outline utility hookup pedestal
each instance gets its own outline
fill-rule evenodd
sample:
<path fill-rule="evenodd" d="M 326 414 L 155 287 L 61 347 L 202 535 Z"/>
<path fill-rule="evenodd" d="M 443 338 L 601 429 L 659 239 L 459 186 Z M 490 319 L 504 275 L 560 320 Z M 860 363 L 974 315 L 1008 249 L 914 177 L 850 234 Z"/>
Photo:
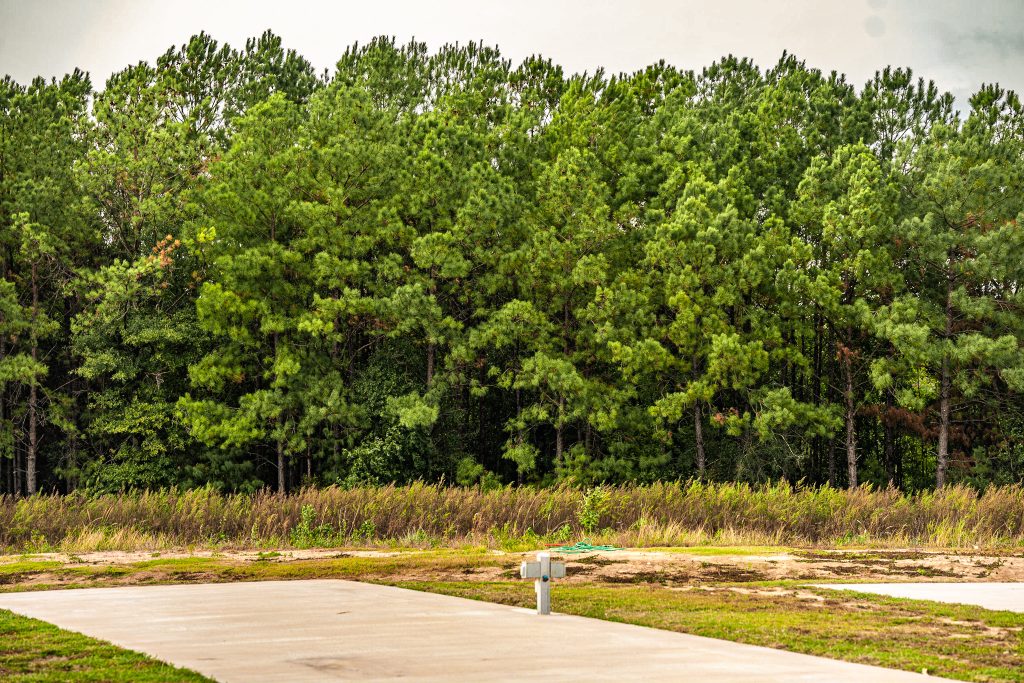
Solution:
<path fill-rule="evenodd" d="M 535 578 L 535 590 L 537 598 L 537 613 L 543 615 L 550 614 L 550 598 L 551 580 L 555 578 L 564 578 L 566 574 L 565 562 L 552 562 L 550 553 L 544 552 L 537 554 L 537 562 L 522 562 L 520 569 L 521 578 Z"/>

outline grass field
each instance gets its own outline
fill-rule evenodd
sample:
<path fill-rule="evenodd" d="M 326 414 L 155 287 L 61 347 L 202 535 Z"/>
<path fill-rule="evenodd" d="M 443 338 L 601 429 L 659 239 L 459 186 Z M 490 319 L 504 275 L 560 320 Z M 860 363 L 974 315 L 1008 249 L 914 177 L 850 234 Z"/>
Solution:
<path fill-rule="evenodd" d="M 957 578 L 980 578 L 995 572 L 1024 572 L 1024 552 L 979 556 L 965 554 L 775 548 L 768 547 L 728 548 L 705 547 L 693 549 L 673 548 L 671 552 L 628 552 L 567 558 L 570 575 L 554 587 L 553 600 L 557 611 L 760 645 L 970 681 L 1024 681 L 1024 614 L 812 588 L 806 585 L 875 574 L 894 580 L 949 577 L 937 568 L 957 567 Z M 165 556 L 161 553 L 98 553 L 79 556 L 56 555 L 0 557 L 0 591 L 13 591 L 174 583 L 329 578 L 353 579 L 527 607 L 534 600 L 531 582 L 516 579 L 523 554 L 476 548 L 381 553 L 354 549 L 343 551 L 254 551 Z M 36 635 L 38 650 L 26 640 L 8 664 L 0 657 L 0 667 L 23 676 L 26 666 L 47 667 L 48 653 L 66 647 L 59 631 L 50 627 Z M 78 636 L 67 636 L 68 648 L 86 653 L 74 658 L 75 666 L 101 665 Z M 122 680 L 100 668 L 96 677 L 75 680 Z M 157 680 L 200 680 L 179 672 Z M 26 678 L 20 680 L 62 680 L 56 668 L 49 678 Z M 30 664 L 33 652 L 43 653 L 38 664 Z M 140 662 L 127 654 L 119 655 L 133 666 Z"/>
<path fill-rule="evenodd" d="M 20 616 L 0 609 L 0 680 L 10 683 L 121 682 L 186 683 L 210 681 L 199 674 L 163 663 L 141 654 L 75 633 L 63 630 L 41 621 Z"/>

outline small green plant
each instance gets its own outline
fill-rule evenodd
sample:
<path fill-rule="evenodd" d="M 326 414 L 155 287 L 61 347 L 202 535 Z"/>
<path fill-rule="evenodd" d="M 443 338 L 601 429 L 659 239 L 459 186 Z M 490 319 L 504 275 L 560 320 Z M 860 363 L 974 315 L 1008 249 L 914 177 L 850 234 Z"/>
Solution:
<path fill-rule="evenodd" d="M 323 524 L 314 526 L 316 515 L 314 508 L 310 505 L 302 505 L 299 524 L 292 529 L 291 536 L 291 544 L 298 548 L 322 547 L 331 545 L 335 535 L 333 527 L 329 524 Z"/>
<path fill-rule="evenodd" d="M 374 521 L 370 519 L 366 519 L 354 530 L 353 537 L 356 539 L 366 541 L 370 541 L 377 536 L 377 530 Z"/>
<path fill-rule="evenodd" d="M 265 562 L 278 557 L 281 557 L 281 552 L 272 551 L 270 552 L 259 552 L 255 560 L 255 561 L 260 562 Z"/>
<path fill-rule="evenodd" d="M 564 543 L 570 540 L 573 535 L 573 528 L 567 523 L 565 523 L 551 534 L 550 535 L 553 540 L 557 542 Z"/>
<path fill-rule="evenodd" d="M 54 550 L 49 543 L 45 535 L 36 530 L 32 530 L 30 539 L 25 548 L 31 552 L 50 552 Z"/>
<path fill-rule="evenodd" d="M 577 520 L 583 530 L 588 533 L 592 533 L 598 529 L 601 516 L 607 505 L 609 494 L 605 487 L 600 486 L 586 490 L 577 512 Z"/>

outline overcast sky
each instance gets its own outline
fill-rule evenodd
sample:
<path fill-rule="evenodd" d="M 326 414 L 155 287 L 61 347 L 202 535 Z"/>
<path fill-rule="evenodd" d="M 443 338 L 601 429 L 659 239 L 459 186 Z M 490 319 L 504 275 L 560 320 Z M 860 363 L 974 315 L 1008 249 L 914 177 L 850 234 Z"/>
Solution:
<path fill-rule="evenodd" d="M 907 66 L 956 95 L 961 106 L 980 83 L 996 81 L 1019 92 L 1024 90 L 1024 0 L 540 0 L 376 0 L 321 2 L 302 0 L 0 0 L 0 71 L 24 82 L 36 75 L 57 76 L 77 66 L 90 72 L 97 87 L 113 72 L 141 60 L 152 61 L 167 48 L 204 29 L 217 39 L 238 46 L 269 27 L 320 69 L 332 66 L 348 44 L 382 34 L 393 35 L 404 41 L 414 36 L 434 48 L 446 42 L 479 40 L 500 46 L 502 53 L 515 62 L 535 52 L 550 57 L 570 71 L 585 71 L 601 66 L 613 72 L 634 70 L 661 58 L 685 69 L 699 69 L 726 53 L 752 57 L 762 68 L 774 63 L 785 48 L 818 68 L 843 72 L 859 86 L 884 64 Z"/>

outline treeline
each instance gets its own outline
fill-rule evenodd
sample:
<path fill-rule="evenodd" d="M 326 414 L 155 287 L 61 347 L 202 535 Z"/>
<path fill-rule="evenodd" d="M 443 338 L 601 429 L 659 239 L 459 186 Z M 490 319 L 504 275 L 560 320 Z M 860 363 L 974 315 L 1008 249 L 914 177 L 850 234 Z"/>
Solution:
<path fill-rule="evenodd" d="M 886 68 L 861 88 L 786 54 L 768 70 L 730 56 L 696 73 L 660 63 L 630 75 L 570 75 L 540 56 L 515 65 L 478 43 L 439 49 L 381 39 L 348 48 L 332 73 L 321 74 L 269 32 L 237 51 L 202 34 L 150 64 L 142 62 L 112 76 L 99 92 L 79 70 L 59 80 L 0 84 L 0 490 L 15 493 L 209 486 L 225 490 L 292 489 L 306 483 L 355 485 L 440 479 L 466 484 L 647 481 L 690 478 L 888 484 L 914 489 L 956 481 L 979 485 L 1024 479 L 1024 294 L 1024 233 L 1024 109 L 1015 93 L 984 85 L 961 116 L 950 96 L 906 70 Z"/>

